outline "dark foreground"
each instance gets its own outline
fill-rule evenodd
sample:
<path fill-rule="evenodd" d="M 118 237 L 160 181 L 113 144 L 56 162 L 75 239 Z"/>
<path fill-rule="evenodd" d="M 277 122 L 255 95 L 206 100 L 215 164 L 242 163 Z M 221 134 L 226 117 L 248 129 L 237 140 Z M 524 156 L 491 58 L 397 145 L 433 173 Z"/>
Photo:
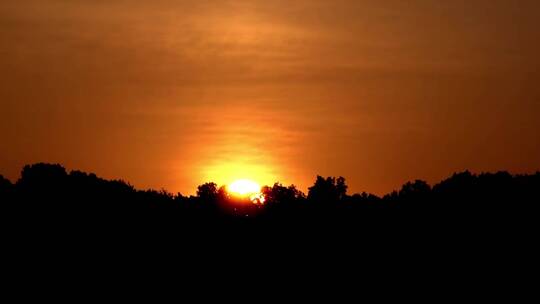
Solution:
<path fill-rule="evenodd" d="M 266 199 L 265 205 L 257 205 L 229 197 L 225 190 L 211 183 L 200 186 L 196 196 L 187 197 L 154 190 L 139 191 L 123 181 L 107 181 L 90 174 L 77 171 L 68 172 L 59 165 L 37 164 L 23 168 L 20 180 L 13 184 L 4 178 L 0 179 L 0 198 L 4 220 L 12 231 L 51 232 L 76 236 L 80 233 L 90 235 L 106 232 L 165 235 L 170 234 L 194 235 L 207 233 L 211 235 L 233 233 L 259 235 L 284 233 L 301 237 L 330 235 L 335 237 L 354 234 L 367 236 L 380 234 L 397 235 L 462 235 L 466 233 L 478 233 L 486 236 L 529 228 L 536 224 L 540 199 L 540 172 L 533 175 L 511 175 L 505 172 L 475 175 L 468 172 L 459 173 L 433 186 L 419 180 L 405 184 L 402 189 L 381 197 L 365 193 L 349 195 L 344 178 L 318 178 L 306 196 L 293 186 L 286 187 L 279 184 L 262 189 Z"/>
<path fill-rule="evenodd" d="M 292 290 L 312 297 L 332 286 L 356 293 L 375 286 L 381 295 L 403 295 L 394 287 L 417 286 L 420 295 L 427 295 L 426 290 L 440 290 L 438 297 L 451 298 L 470 287 L 479 295 L 494 293 L 498 284 L 507 288 L 533 270 L 537 260 L 538 226 L 538 205 L 540 201 L 540 173 L 514 176 L 504 172 L 476 175 L 467 172 L 456 174 L 432 187 L 421 181 L 404 184 L 402 189 L 381 198 L 367 193 L 348 195 L 344 179 L 318 177 L 306 196 L 295 188 L 276 185 L 264 189 L 266 204 L 258 205 L 233 199 L 212 183 L 199 186 L 197 196 L 187 197 L 156 191 L 140 191 L 121 181 L 109 181 L 78 171 L 68 173 L 59 165 L 39 164 L 25 167 L 16 184 L 0 178 L 3 261 L 9 282 L 25 282 L 18 296 L 32 293 L 66 295 L 73 290 L 77 297 L 95 294 L 95 283 L 107 282 L 117 292 L 119 284 L 137 285 L 160 280 L 160 287 L 182 278 L 204 290 L 199 297 L 216 292 L 208 286 L 228 286 L 225 291 L 243 293 L 259 289 L 258 297 L 266 298 L 289 285 Z M 344 293 L 330 293 L 332 301 Z M 52 278 L 62 275 L 62 286 Z M 298 287 L 307 282 L 309 288 L 304 290 Z M 139 294 L 131 287 L 126 294 Z M 479 283 L 489 284 L 490 288 L 482 289 Z M 28 279 L 37 281 L 36 285 L 28 285 Z"/>

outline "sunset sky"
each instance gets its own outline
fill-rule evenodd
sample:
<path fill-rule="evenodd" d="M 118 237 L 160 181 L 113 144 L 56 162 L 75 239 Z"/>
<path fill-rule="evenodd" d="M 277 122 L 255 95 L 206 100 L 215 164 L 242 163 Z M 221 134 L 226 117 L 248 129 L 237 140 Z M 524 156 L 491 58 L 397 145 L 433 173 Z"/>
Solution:
<path fill-rule="evenodd" d="M 62 163 L 67 168 L 93 172 L 105 178 L 123 178 L 139 188 L 156 188 L 193 195 L 198 185 L 211 180 L 223 185 L 239 178 L 253 179 L 262 184 L 293 183 L 305 191 L 317 175 L 346 176 L 351 192 L 387 193 L 412 178 L 435 182 L 456 172 L 468 169 L 476 172 L 506 170 L 519 174 L 540 170 L 540 0 L 318 0 L 184 1 L 58 0 L 1 0 L 0 7 L 0 173 L 15 181 L 23 165 L 38 162 Z"/>

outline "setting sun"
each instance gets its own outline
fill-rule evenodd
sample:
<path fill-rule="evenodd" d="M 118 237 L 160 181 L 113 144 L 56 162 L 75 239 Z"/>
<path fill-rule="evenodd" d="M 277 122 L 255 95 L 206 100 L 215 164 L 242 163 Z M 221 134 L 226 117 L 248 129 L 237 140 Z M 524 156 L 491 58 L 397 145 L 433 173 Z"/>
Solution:
<path fill-rule="evenodd" d="M 257 183 L 253 181 L 244 179 L 240 180 L 238 180 L 232 183 L 228 186 L 228 191 L 233 194 L 240 196 L 248 196 L 254 194 L 259 193 L 261 189 L 261 186 Z"/>
<path fill-rule="evenodd" d="M 228 185 L 227 189 L 229 193 L 235 196 L 242 198 L 249 198 L 249 200 L 255 204 L 264 204 L 264 196 L 261 192 L 261 187 L 258 183 L 251 180 L 244 179 L 240 179 L 235 181 L 229 185 Z"/>

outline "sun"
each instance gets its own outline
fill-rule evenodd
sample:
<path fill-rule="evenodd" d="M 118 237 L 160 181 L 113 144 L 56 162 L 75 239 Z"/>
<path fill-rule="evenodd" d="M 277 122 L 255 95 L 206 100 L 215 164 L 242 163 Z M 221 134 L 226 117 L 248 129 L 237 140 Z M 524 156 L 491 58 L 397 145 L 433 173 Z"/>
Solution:
<path fill-rule="evenodd" d="M 228 191 L 232 194 L 234 194 L 240 196 L 248 196 L 254 194 L 259 193 L 261 189 L 261 187 L 258 183 L 251 180 L 243 179 L 239 180 L 237 180 L 231 183 L 228 187 Z"/>
<path fill-rule="evenodd" d="M 233 182 L 227 186 L 227 191 L 231 194 L 238 197 L 243 198 L 248 198 L 255 204 L 264 204 L 264 196 L 261 192 L 261 186 L 256 182 L 251 180 L 245 179 L 241 179 Z"/>

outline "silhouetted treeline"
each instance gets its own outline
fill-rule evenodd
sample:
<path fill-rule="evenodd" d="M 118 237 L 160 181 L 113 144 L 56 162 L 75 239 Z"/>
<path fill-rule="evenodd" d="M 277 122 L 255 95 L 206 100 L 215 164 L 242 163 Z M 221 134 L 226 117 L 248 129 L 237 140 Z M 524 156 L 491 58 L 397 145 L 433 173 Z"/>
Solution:
<path fill-rule="evenodd" d="M 266 200 L 264 204 L 253 204 L 230 196 L 224 187 L 219 188 L 215 183 L 208 183 L 198 187 L 196 196 L 189 197 L 164 191 L 138 190 L 124 181 L 108 181 L 91 174 L 78 171 L 67 172 L 62 166 L 41 163 L 24 167 L 19 180 L 13 183 L 0 175 L 0 198 L 5 215 L 13 214 L 26 216 L 38 220 L 42 223 L 69 222 L 79 223 L 89 221 L 94 223 L 115 221 L 138 223 L 215 223 L 225 221 L 249 221 L 287 223 L 298 223 L 307 222 L 325 225 L 346 223 L 356 225 L 389 223 L 393 224 L 444 223 L 452 225 L 462 222 L 490 223 L 497 221 L 506 222 L 515 220 L 521 216 L 530 216 L 540 201 L 540 173 L 529 175 L 512 175 L 506 172 L 475 174 L 468 172 L 458 173 L 432 187 L 422 180 L 407 183 L 400 189 L 382 197 L 367 193 L 348 195 L 345 178 L 318 177 L 305 195 L 294 186 L 275 185 L 263 187 L 263 192 Z"/>
<path fill-rule="evenodd" d="M 169 275 L 182 277 L 203 285 L 206 293 L 209 289 L 205 280 L 215 279 L 215 273 L 222 274 L 217 283 L 238 282 L 231 274 L 255 273 L 270 277 L 280 284 L 289 278 L 295 289 L 305 278 L 320 281 L 322 288 L 327 288 L 336 279 L 341 289 L 343 280 L 352 285 L 347 289 L 357 291 L 360 285 L 355 276 L 361 276 L 388 290 L 388 279 L 399 273 L 397 285 L 410 282 L 423 293 L 429 285 L 419 284 L 415 274 L 437 285 L 441 282 L 433 273 L 453 281 L 471 279 L 470 285 L 477 289 L 478 277 L 469 275 L 470 269 L 479 269 L 496 280 L 501 277 L 501 261 L 510 261 L 513 267 L 528 253 L 536 257 L 529 247 L 536 247 L 537 206 L 540 201 L 540 173 L 514 176 L 505 172 L 475 175 L 469 172 L 458 173 L 432 187 L 423 181 L 408 182 L 396 191 L 382 197 L 367 193 L 349 195 L 345 179 L 318 176 L 306 195 L 295 187 L 276 184 L 263 189 L 266 200 L 264 205 L 233 199 L 225 190 L 212 182 L 199 186 L 195 196 L 188 197 L 163 191 L 138 190 L 124 181 L 110 181 L 79 171 L 68 172 L 60 165 L 37 164 L 23 168 L 20 179 L 13 183 L 0 176 L 0 214 L 3 226 L 3 245 L 11 256 L 3 261 L 15 268 L 14 273 L 27 277 L 34 271 L 43 273 L 45 277 L 39 281 L 39 285 L 57 284 L 50 274 L 58 274 L 59 264 L 90 280 L 114 280 L 110 286 L 118 286 L 120 279 L 107 271 L 123 266 L 120 272 L 128 276 L 144 273 L 145 267 L 166 270 Z M 80 285 L 71 273 L 66 279 Z M 508 260 L 507 252 L 515 252 L 516 257 Z M 301 274 L 301 278 L 290 274 L 291 269 Z M 431 270 L 426 274 L 418 273 L 422 268 Z M 185 273 L 200 273 L 201 279 Z M 456 277 L 448 276 L 449 270 L 455 271 Z M 153 281 L 161 275 L 147 275 Z M 316 286 L 309 283 L 308 294 Z M 86 274 L 96 272 L 95 278 Z M 171 271 L 172 264 L 179 267 Z M 525 263 L 524 270 L 532 264 Z"/>

